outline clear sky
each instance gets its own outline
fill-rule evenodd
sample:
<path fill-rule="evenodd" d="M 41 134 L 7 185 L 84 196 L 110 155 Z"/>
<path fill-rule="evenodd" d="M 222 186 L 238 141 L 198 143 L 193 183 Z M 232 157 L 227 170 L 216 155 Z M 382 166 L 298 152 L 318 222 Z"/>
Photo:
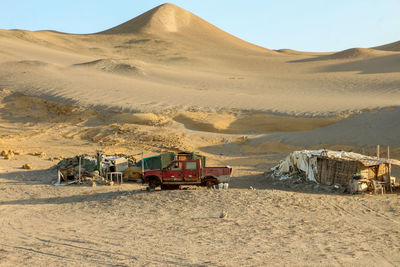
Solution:
<path fill-rule="evenodd" d="M 354 47 L 370 47 L 384 44 L 400 40 L 400 0 L 225 0 L 177 0 L 170 2 L 188 10 L 224 30 L 238 37 L 250 42 L 272 49 L 288 48 L 305 51 L 336 51 Z M 72 33 L 91 33 L 101 31 L 126 21 L 158 5 L 166 1 L 148 0 L 13 0 L 0 0 L 0 29 L 53 30 Z"/>

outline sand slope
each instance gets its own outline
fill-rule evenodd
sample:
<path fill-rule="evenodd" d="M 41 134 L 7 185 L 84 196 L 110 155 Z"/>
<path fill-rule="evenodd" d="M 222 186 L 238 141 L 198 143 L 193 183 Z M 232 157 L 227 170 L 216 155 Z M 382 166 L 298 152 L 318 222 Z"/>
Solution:
<path fill-rule="evenodd" d="M 398 42 L 395 42 L 388 44 L 380 46 L 374 47 L 374 49 L 388 51 L 400 51 L 400 41 L 396 41 Z"/>
<path fill-rule="evenodd" d="M 255 46 L 226 33 L 189 12 L 171 4 L 166 4 L 155 8 L 146 13 L 118 26 L 97 34 L 83 35 L 73 35 L 54 32 L 0 31 L 0 66 L 0 86 L 12 90 L 45 97 L 56 100 L 76 102 L 82 105 L 148 112 L 158 112 L 171 109 L 237 110 L 260 110 L 281 113 L 317 115 L 338 114 L 352 110 L 399 105 L 400 83 L 398 77 L 398 62 L 399 52 L 357 48 L 335 53 L 302 53 L 285 50 L 278 52 Z M 40 62 L 41 66 L 20 64 L 27 61 Z M 83 66 L 87 67 L 86 74 L 81 70 Z"/>
<path fill-rule="evenodd" d="M 330 56 L 330 58 L 335 59 L 340 59 L 359 58 L 364 58 L 375 57 L 385 55 L 385 53 L 374 49 L 362 48 L 351 48 L 353 49 L 348 49 L 340 52 L 334 53 L 334 54 Z"/>

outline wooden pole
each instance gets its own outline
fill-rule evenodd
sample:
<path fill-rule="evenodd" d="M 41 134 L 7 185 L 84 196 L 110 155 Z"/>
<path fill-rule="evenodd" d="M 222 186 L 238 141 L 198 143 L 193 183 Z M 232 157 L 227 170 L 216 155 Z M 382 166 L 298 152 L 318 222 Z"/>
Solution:
<path fill-rule="evenodd" d="M 141 165 L 142 169 L 142 175 L 144 178 L 144 152 L 142 152 L 142 167 Z"/>
<path fill-rule="evenodd" d="M 79 165 L 78 176 L 78 180 L 80 184 L 81 181 L 81 156 L 79 156 Z"/>
<path fill-rule="evenodd" d="M 388 176 L 390 191 L 393 192 L 393 190 L 391 180 L 391 163 L 389 161 L 388 167 Z M 387 154 L 388 162 L 390 159 L 390 146 L 388 146 L 387 149 Z"/>
<path fill-rule="evenodd" d="M 380 156 L 380 145 L 377 145 L 377 157 L 379 160 Z"/>

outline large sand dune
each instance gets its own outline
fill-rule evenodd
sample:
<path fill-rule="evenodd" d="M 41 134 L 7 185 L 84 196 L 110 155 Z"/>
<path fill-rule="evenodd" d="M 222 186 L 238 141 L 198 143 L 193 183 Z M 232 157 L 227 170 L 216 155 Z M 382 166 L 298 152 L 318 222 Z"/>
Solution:
<path fill-rule="evenodd" d="M 320 114 L 338 113 L 371 108 L 399 105 L 398 52 L 369 49 L 353 49 L 333 54 L 293 53 L 276 52 L 253 45 L 232 36 L 177 6 L 166 4 L 158 7 L 132 20 L 98 34 L 74 35 L 54 32 L 0 31 L 1 70 L 0 75 L 0 86 L 29 94 L 47 96 L 53 99 L 74 101 L 84 105 L 95 105 L 132 110 L 157 112 L 168 109 L 184 109 L 197 108 L 214 110 L 219 109 L 260 110 L 296 114 Z M 36 65 L 20 64 L 27 61 L 42 62 Z M 83 72 L 75 66 L 88 66 L 88 71 Z"/>

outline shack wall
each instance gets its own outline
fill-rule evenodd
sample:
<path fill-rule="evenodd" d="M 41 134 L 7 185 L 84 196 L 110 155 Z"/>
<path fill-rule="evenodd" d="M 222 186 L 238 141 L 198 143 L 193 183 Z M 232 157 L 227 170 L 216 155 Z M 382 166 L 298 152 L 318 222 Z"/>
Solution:
<path fill-rule="evenodd" d="M 351 178 L 353 174 L 358 173 L 360 165 L 358 161 L 353 161 L 332 159 L 330 158 L 322 157 L 317 159 L 318 170 L 317 181 L 322 184 L 328 185 L 337 184 L 345 185 L 349 184 Z"/>
<path fill-rule="evenodd" d="M 389 168 L 388 164 L 379 164 L 381 165 L 367 166 L 369 167 L 363 166 L 362 165 L 361 174 L 363 178 L 371 179 L 375 179 L 379 181 L 386 181 L 388 176 L 389 170 Z"/>
<path fill-rule="evenodd" d="M 387 164 L 380 164 L 378 170 L 377 179 L 380 181 L 389 181 L 389 165 Z"/>
<path fill-rule="evenodd" d="M 345 185 L 349 184 L 353 174 L 360 174 L 362 178 L 371 179 L 375 179 L 379 181 L 387 181 L 388 176 L 389 168 L 388 164 L 383 164 L 371 166 L 365 166 L 358 161 L 354 161 L 340 160 L 328 158 L 318 158 L 317 162 L 318 166 L 318 170 L 317 181 L 322 184 L 329 185 L 338 184 Z"/>

